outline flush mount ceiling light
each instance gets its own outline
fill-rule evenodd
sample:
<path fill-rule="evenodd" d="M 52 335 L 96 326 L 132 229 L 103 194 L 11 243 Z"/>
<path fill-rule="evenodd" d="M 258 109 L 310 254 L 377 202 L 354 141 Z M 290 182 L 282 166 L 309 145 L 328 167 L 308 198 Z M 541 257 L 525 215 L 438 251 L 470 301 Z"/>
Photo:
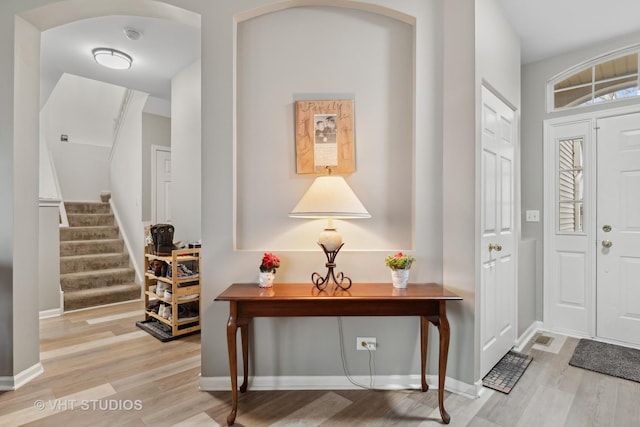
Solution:
<path fill-rule="evenodd" d="M 92 50 L 95 61 L 99 64 L 112 69 L 120 70 L 129 69 L 132 63 L 132 57 L 123 52 L 109 48 L 96 48 Z"/>

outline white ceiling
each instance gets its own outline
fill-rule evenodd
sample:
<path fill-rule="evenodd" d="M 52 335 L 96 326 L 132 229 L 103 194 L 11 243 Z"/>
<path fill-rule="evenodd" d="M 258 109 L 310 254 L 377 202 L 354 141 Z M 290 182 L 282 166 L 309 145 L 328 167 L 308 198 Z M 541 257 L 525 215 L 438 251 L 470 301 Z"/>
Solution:
<path fill-rule="evenodd" d="M 127 16 L 107 16 L 83 20 L 50 29 L 42 33 L 41 54 L 42 100 L 46 100 L 62 74 L 67 73 L 145 92 L 152 96 L 170 101 L 170 80 L 180 70 L 198 60 L 201 54 L 200 29 L 163 19 Z M 128 70 L 111 70 L 96 64 L 90 51 L 97 47 L 108 47 L 120 50 L 130 55 L 133 59 L 132 67 Z M 124 28 L 134 28 L 142 34 L 139 40 L 130 40 L 125 36 Z"/>
<path fill-rule="evenodd" d="M 79 21 L 44 31 L 42 38 L 42 93 L 44 102 L 63 72 L 142 91 L 165 100 L 170 101 L 170 79 L 181 69 L 197 60 L 201 55 L 200 29 L 162 19 L 126 16 L 109 16 Z M 512 0 L 499 0 L 514 28 L 521 38 L 523 63 L 529 63 L 553 56 L 603 40 L 640 30 L 640 0 Z M 91 50 L 96 47 L 112 47 L 130 54 L 134 59 L 132 69 L 124 71 L 116 71 L 103 68 L 93 61 Z M 139 41 L 131 41 L 125 35 L 124 28 L 135 28 L 143 34 Z"/>
<path fill-rule="evenodd" d="M 508 18 L 521 39 L 522 63 L 526 64 L 584 47 L 598 42 L 634 32 L 640 32 L 640 0 L 499 0 L 503 7 Z"/>

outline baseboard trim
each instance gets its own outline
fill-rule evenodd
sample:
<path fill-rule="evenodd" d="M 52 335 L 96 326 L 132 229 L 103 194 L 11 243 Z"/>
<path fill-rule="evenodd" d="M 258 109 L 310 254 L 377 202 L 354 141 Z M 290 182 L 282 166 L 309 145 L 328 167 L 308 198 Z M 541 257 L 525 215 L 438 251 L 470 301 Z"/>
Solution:
<path fill-rule="evenodd" d="M 542 329 L 542 321 L 534 321 L 521 336 L 517 339 L 515 349 L 516 351 L 521 352 L 527 344 L 535 335 L 537 333 Z"/>
<path fill-rule="evenodd" d="M 39 319 L 43 319 L 60 316 L 63 313 L 61 308 L 55 308 L 57 309 L 52 309 L 40 311 L 39 314 Z"/>
<path fill-rule="evenodd" d="M 126 234 L 126 230 L 121 226 L 122 222 L 118 211 L 113 198 L 109 198 L 109 203 L 117 226 L 118 226 L 120 234 L 124 242 L 126 250 L 129 255 L 129 259 L 132 266 L 134 268 L 136 280 L 135 282 L 139 284 L 144 283 L 144 272 L 138 262 L 137 257 L 131 254 L 134 254 L 133 247 L 128 235 Z M 143 290 L 141 290 L 141 299 L 143 295 Z"/>
<path fill-rule="evenodd" d="M 355 390 L 365 388 L 380 390 L 421 390 L 420 375 L 376 375 L 372 386 L 370 387 L 370 376 L 350 376 L 352 382 L 344 376 L 259 376 L 249 377 L 248 384 L 249 389 L 257 391 L 276 390 Z M 200 377 L 199 379 L 199 388 L 203 391 L 231 391 L 231 386 L 229 376 L 219 377 Z M 472 385 L 447 377 L 445 381 L 445 390 L 471 398 L 477 398 L 480 392 L 475 385 Z M 438 389 L 437 375 L 427 375 L 427 382 L 430 389 Z M 242 378 L 238 377 L 238 384 L 242 384 Z"/>
<path fill-rule="evenodd" d="M 0 391 L 11 391 L 16 390 L 22 386 L 26 384 L 44 372 L 41 362 L 38 363 L 28 368 L 14 376 L 0 376 Z"/>
<path fill-rule="evenodd" d="M 86 307 L 72 310 L 65 310 L 64 313 L 69 313 L 85 311 L 102 308 L 120 305 L 126 304 L 134 302 L 139 302 L 144 300 L 141 298 L 137 298 L 139 299 L 131 300 L 121 301 L 102 305 Z"/>

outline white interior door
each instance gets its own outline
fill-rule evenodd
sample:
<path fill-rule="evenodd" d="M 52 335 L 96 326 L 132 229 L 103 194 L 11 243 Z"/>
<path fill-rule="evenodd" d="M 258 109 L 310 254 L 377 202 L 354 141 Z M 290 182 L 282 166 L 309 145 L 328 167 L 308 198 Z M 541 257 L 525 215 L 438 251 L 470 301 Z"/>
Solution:
<path fill-rule="evenodd" d="M 152 190 L 152 222 L 157 224 L 162 223 L 171 223 L 172 219 L 171 214 L 170 202 L 171 198 L 171 150 L 165 147 L 155 147 L 153 159 L 153 163 L 154 167 L 152 173 L 152 183 L 154 183 Z"/>
<path fill-rule="evenodd" d="M 597 225 L 597 333 L 599 337 L 640 345 L 640 114 L 630 114 L 598 120 Z"/>
<path fill-rule="evenodd" d="M 513 346 L 516 339 L 516 264 L 515 259 L 516 243 L 515 220 L 515 150 L 516 136 L 513 110 L 490 91 L 483 87 L 482 92 L 481 211 L 481 288 L 480 292 L 481 334 L 481 370 L 482 378 Z"/>

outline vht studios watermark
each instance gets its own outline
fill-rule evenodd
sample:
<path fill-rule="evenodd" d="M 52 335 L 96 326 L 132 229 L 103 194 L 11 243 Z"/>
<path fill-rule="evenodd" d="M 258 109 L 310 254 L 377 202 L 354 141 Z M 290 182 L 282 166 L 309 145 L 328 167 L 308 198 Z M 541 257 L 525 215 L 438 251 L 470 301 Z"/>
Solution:
<path fill-rule="evenodd" d="M 75 410 L 92 411 L 139 411 L 143 409 L 143 405 L 141 400 L 118 399 L 88 400 L 62 399 L 53 399 L 49 400 L 35 400 L 34 407 L 38 410 L 42 411 L 46 410 L 57 411 Z"/>

